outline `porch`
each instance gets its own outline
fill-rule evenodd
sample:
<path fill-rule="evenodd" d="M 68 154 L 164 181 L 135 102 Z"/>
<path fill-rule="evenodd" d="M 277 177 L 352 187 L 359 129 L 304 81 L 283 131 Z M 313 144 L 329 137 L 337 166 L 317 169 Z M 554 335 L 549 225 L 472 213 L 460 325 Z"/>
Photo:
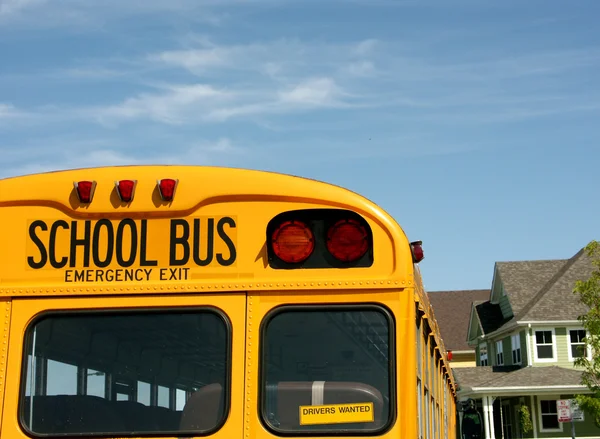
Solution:
<path fill-rule="evenodd" d="M 558 423 L 556 401 L 560 399 L 570 399 L 579 394 L 588 392 L 587 388 L 580 384 L 581 374 L 578 370 L 554 366 L 544 367 L 483 367 L 461 368 L 453 371 L 459 386 L 459 438 L 468 439 L 571 438 L 571 423 Z M 583 422 L 574 423 L 577 438 L 600 438 L 600 429 L 588 415 Z"/>

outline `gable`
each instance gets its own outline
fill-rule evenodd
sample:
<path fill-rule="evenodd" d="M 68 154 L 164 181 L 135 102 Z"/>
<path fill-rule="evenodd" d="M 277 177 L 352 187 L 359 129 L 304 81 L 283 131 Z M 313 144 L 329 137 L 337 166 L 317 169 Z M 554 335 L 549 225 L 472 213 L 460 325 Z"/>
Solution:
<path fill-rule="evenodd" d="M 477 304 L 482 303 L 481 301 L 477 301 L 472 303 L 471 307 L 471 311 L 469 319 L 468 332 L 467 337 L 467 341 L 472 344 L 475 341 L 483 334 L 478 314 L 477 315 L 476 308 Z"/>

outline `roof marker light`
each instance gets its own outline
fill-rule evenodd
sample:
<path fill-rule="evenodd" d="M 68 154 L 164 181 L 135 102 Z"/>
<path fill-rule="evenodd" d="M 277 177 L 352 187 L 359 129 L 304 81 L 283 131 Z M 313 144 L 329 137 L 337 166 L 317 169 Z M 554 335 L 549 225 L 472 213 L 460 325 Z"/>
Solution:
<path fill-rule="evenodd" d="M 414 263 L 418 263 L 422 261 L 424 258 L 424 252 L 422 246 L 422 241 L 415 241 L 410 243 L 410 245 Z"/>
<path fill-rule="evenodd" d="M 80 203 L 91 203 L 95 191 L 96 185 L 96 181 L 80 181 L 78 182 L 74 182 L 74 186 L 76 190 Z"/>
<path fill-rule="evenodd" d="M 119 181 L 115 181 L 116 190 L 122 202 L 131 202 L 133 198 L 137 181 L 138 180 L 121 180 Z"/>
<path fill-rule="evenodd" d="M 160 195 L 163 201 L 171 202 L 173 199 L 176 188 L 178 184 L 178 180 L 170 179 L 163 179 L 158 181 L 158 187 Z"/>

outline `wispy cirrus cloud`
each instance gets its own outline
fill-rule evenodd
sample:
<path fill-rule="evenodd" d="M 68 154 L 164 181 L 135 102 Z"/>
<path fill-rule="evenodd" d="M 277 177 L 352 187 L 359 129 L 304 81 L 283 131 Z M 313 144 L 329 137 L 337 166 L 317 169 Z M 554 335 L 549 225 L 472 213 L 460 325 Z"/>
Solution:
<path fill-rule="evenodd" d="M 172 85 L 164 87 L 155 93 L 145 93 L 126 99 L 122 103 L 103 107 L 89 109 L 85 111 L 102 123 L 113 124 L 134 120 L 148 120 L 175 125 L 199 122 L 221 122 L 238 117 L 271 114 L 281 114 L 319 109 L 349 109 L 361 104 L 353 102 L 356 98 L 342 89 L 331 77 L 312 78 L 275 90 L 265 86 L 254 90 L 238 89 L 218 89 L 207 84 Z"/>
<path fill-rule="evenodd" d="M 0 124 L 3 121 L 13 121 L 17 119 L 22 119 L 29 115 L 24 111 L 17 108 L 13 105 L 0 102 Z"/>
<path fill-rule="evenodd" d="M 212 140 L 199 140 L 192 142 L 175 143 L 167 147 L 163 141 L 150 142 L 142 148 L 133 146 L 119 138 L 107 138 L 103 139 L 68 136 L 60 136 L 52 138 L 36 139 L 12 148 L 5 144 L 0 144 L 0 148 L 3 152 L 3 162 L 0 166 L 0 178 L 25 174 L 86 167 L 155 164 L 181 164 L 212 165 L 221 163 L 228 158 L 246 155 L 246 147 L 236 144 L 229 138 L 223 137 Z M 37 157 L 33 162 L 30 157 Z"/>

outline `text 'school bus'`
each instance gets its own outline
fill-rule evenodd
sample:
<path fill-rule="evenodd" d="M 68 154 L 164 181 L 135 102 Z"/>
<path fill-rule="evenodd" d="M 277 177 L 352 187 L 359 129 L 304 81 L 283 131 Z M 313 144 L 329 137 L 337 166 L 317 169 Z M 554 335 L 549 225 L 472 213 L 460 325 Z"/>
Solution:
<path fill-rule="evenodd" d="M 0 439 L 51 437 L 208 437 L 216 439 L 298 437 L 456 438 L 455 386 L 445 350 L 415 263 L 423 259 L 420 242 L 410 243 L 397 223 L 376 205 L 348 190 L 314 181 L 266 172 L 202 167 L 143 166 L 99 168 L 32 175 L 0 180 L 0 303 L 2 314 L 0 364 Z"/>

